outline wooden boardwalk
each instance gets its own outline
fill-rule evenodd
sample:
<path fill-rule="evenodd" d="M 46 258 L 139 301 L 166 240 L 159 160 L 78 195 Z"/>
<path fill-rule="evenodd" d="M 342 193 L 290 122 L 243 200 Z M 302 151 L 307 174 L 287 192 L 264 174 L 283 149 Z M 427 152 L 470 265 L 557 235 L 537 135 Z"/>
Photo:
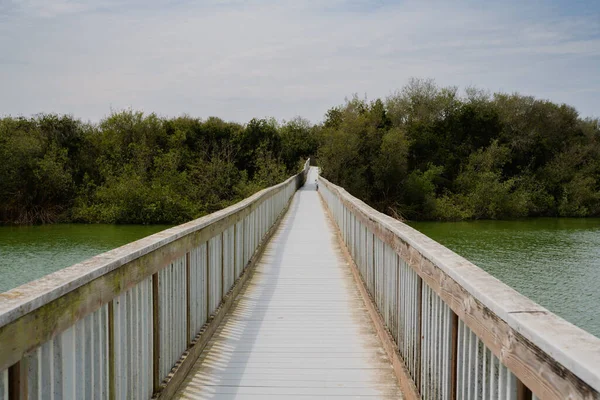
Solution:
<path fill-rule="evenodd" d="M 393 369 L 376 332 L 348 265 L 342 254 L 332 223 L 326 214 L 314 186 L 316 169 L 312 169 L 305 187 L 297 193 L 287 214 L 268 245 L 252 276 L 175 396 L 186 399 L 221 399 L 366 398 L 397 399 L 402 398 Z"/>

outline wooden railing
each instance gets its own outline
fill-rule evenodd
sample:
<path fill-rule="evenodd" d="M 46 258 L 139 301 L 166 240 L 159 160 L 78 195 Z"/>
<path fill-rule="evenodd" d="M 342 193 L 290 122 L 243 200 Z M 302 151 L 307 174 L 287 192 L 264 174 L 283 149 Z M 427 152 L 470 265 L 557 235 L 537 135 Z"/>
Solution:
<path fill-rule="evenodd" d="M 297 189 L 305 181 L 309 166 L 308 160 L 302 172 L 280 184 L 261 191 L 237 204 L 202 218 L 161 232 L 92 258 L 0 295 L 0 400 L 30 398 L 96 398 L 119 399 L 167 397 L 192 365 L 215 326 L 224 304 L 231 301 L 245 276 L 246 266 L 251 265 Z"/>
<path fill-rule="evenodd" d="M 600 399 L 600 339 L 569 323 L 525 297 L 450 250 L 399 221 L 376 211 L 341 188 L 320 177 L 319 191 L 329 209 L 366 288 L 395 344 L 397 357 L 405 364 L 398 374 L 407 398 L 439 399 Z"/>

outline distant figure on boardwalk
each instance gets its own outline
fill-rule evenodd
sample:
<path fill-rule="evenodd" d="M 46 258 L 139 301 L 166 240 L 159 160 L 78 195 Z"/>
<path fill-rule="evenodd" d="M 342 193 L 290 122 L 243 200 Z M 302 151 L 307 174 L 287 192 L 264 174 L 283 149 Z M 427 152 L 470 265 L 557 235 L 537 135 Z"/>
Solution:
<path fill-rule="evenodd" d="M 318 191 L 318 184 L 317 179 L 315 179 L 315 183 L 316 191 Z"/>

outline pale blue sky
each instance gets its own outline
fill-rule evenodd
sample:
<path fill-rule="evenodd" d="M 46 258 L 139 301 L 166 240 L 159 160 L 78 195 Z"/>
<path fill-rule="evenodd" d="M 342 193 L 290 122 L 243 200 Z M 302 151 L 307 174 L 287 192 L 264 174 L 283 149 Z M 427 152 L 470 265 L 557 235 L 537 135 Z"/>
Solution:
<path fill-rule="evenodd" d="M 0 0 L 0 115 L 29 115 L 40 112 L 68 113 L 94 122 L 116 109 L 129 108 L 171 116 L 186 113 L 203 118 L 213 115 L 243 123 L 254 116 L 287 119 L 300 115 L 319 122 L 327 110 L 354 93 L 371 98 L 384 97 L 403 86 L 410 77 L 433 78 L 439 85 L 474 86 L 492 91 L 519 92 L 575 106 L 583 116 L 600 116 L 600 1 L 457 1 L 268 0 L 256 1 L 63 0 Z"/>

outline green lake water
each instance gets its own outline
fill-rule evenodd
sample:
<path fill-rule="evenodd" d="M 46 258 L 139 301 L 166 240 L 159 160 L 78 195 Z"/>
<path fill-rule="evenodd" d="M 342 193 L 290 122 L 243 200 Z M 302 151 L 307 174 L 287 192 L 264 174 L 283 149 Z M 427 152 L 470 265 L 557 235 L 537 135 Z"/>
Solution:
<path fill-rule="evenodd" d="M 569 321 L 600 337 L 600 219 L 537 219 L 514 221 L 482 221 L 451 223 L 427 222 L 409 223 L 412 226 L 463 256 L 521 293 Z M 168 228 L 168 226 L 57 224 L 53 225 L 18 227 L 0 227 L 0 293 L 106 251 Z"/>
<path fill-rule="evenodd" d="M 483 221 L 448 223 L 432 222 L 412 222 L 408 224 L 464 257 L 529 298 L 570 322 L 600 337 L 600 219 L 541 218 L 515 221 Z"/>
<path fill-rule="evenodd" d="M 112 225 L 96 224 L 92 225 L 78 224 L 56 224 L 50 225 L 16 227 L 0 226 L 0 292 L 8 290 L 84 260 L 96 255 L 168 228 L 163 225 Z"/>

